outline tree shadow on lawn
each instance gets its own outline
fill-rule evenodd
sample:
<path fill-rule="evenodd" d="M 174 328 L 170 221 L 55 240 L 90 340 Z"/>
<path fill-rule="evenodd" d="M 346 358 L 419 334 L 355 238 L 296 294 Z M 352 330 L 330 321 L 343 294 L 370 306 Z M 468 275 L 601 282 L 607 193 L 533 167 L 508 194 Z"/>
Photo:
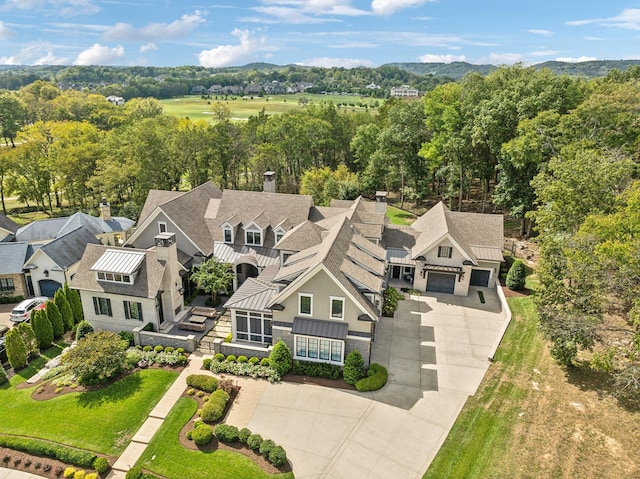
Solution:
<path fill-rule="evenodd" d="M 119 378 L 114 382 L 106 386 L 97 386 L 93 387 L 89 390 L 82 393 L 77 397 L 78 404 L 83 407 L 90 408 L 99 407 L 107 403 L 115 403 L 125 400 L 134 395 L 142 388 L 142 380 L 139 374 L 134 373 Z"/>

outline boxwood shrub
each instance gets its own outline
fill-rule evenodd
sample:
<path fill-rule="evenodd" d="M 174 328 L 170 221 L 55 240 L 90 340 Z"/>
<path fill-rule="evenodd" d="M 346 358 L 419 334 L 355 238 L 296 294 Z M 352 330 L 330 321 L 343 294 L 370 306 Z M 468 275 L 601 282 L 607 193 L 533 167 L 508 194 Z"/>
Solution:
<path fill-rule="evenodd" d="M 269 358 L 262 358 L 259 364 L 262 366 L 266 366 L 266 367 L 270 366 L 270 363 Z"/>
<path fill-rule="evenodd" d="M 213 434 L 213 429 L 209 426 L 200 426 L 195 428 L 192 432 L 192 438 L 197 445 L 202 446 L 207 444 L 211 441 Z"/>
<path fill-rule="evenodd" d="M 229 362 L 236 362 L 236 356 L 232 354 L 230 354 L 226 357 L 226 361 Z"/>
<path fill-rule="evenodd" d="M 237 360 L 238 363 L 244 363 L 248 362 L 248 358 L 246 356 L 242 355 L 238 357 Z"/>
<path fill-rule="evenodd" d="M 248 439 L 251 435 L 252 434 L 251 430 L 245 427 L 245 428 L 240 429 L 238 438 L 241 443 L 247 444 Z"/>
<path fill-rule="evenodd" d="M 286 452 L 282 446 L 276 444 L 270 451 L 267 458 L 269 462 L 271 462 L 274 466 L 279 467 L 285 464 L 287 459 Z"/>
<path fill-rule="evenodd" d="M 215 377 L 207 375 L 196 374 L 187 376 L 186 381 L 188 386 L 192 388 L 198 389 L 205 392 L 210 393 L 214 392 L 217 388 L 218 381 Z"/>
<path fill-rule="evenodd" d="M 294 361 L 292 371 L 296 375 L 304 375 L 312 377 L 319 377 L 333 379 L 339 379 L 341 375 L 341 368 L 338 366 L 325 363 L 302 361 Z"/>
<path fill-rule="evenodd" d="M 218 353 L 214 355 L 214 359 L 218 361 L 223 361 L 225 359 L 225 355 L 222 353 Z"/>
<path fill-rule="evenodd" d="M 255 433 L 250 435 L 246 442 L 248 447 L 255 451 L 258 451 L 263 441 L 263 437 L 259 434 L 255 434 Z"/>
<path fill-rule="evenodd" d="M 92 468 L 97 455 L 90 452 L 73 448 L 59 444 L 50 443 L 46 441 L 30 438 L 0 435 L 0 446 L 25 452 L 31 454 L 53 458 L 65 463 L 85 468 Z"/>
<path fill-rule="evenodd" d="M 222 390 L 217 390 L 211 394 L 208 401 L 204 403 L 202 410 L 201 417 L 204 422 L 212 423 L 220 419 L 223 414 L 229 399 L 229 394 Z"/>
<path fill-rule="evenodd" d="M 100 474 L 102 474 L 106 472 L 109 468 L 110 467 L 109 463 L 107 459 L 103 457 L 99 457 L 94 460 L 93 464 L 93 468 Z"/>
<path fill-rule="evenodd" d="M 253 365 L 255 365 L 259 363 L 260 361 L 260 359 L 256 357 L 251 357 L 248 362 Z"/>
<path fill-rule="evenodd" d="M 217 438 L 221 441 L 225 443 L 231 443 L 235 442 L 239 440 L 239 431 L 237 427 L 232 425 L 224 424 L 220 424 L 215 427 L 215 434 Z"/>
<path fill-rule="evenodd" d="M 203 368 L 206 370 L 210 370 L 212 359 L 210 358 L 205 358 L 203 361 Z"/>
<path fill-rule="evenodd" d="M 267 439 L 262 442 L 259 448 L 259 450 L 260 454 L 267 458 L 268 458 L 269 454 L 273 448 L 277 446 L 273 440 Z"/>
<path fill-rule="evenodd" d="M 373 362 L 369 367 L 366 377 L 356 382 L 356 389 L 361 392 L 372 391 L 382 388 L 387 383 L 388 373 L 386 368 Z"/>

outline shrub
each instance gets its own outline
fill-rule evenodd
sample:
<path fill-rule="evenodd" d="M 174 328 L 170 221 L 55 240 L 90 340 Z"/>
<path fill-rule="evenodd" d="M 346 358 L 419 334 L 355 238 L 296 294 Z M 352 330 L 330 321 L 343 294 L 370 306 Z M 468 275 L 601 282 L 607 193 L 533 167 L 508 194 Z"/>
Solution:
<path fill-rule="evenodd" d="M 225 355 L 221 353 L 218 353 L 214 355 L 214 359 L 218 361 L 223 361 L 225 359 Z"/>
<path fill-rule="evenodd" d="M 387 369 L 377 363 L 371 363 L 367 372 L 367 376 L 355 383 L 356 389 L 360 392 L 373 391 L 382 388 L 386 384 L 388 375 Z"/>
<path fill-rule="evenodd" d="M 73 327 L 73 316 L 71 316 L 70 324 L 63 322 L 63 318 L 61 313 L 57 305 L 52 301 L 47 301 L 45 308 L 45 312 L 52 326 L 55 338 L 59 338 L 63 335 L 65 331 L 70 331 Z"/>
<path fill-rule="evenodd" d="M 0 446 L 25 452 L 33 455 L 53 458 L 65 463 L 81 467 L 88 468 L 92 467 L 95 459 L 96 455 L 87 451 L 81 450 L 58 444 L 50 443 L 46 441 L 24 437 L 0 435 Z"/>
<path fill-rule="evenodd" d="M 233 337 L 233 335 L 231 331 L 225 338 L 224 342 L 229 343 L 232 341 Z"/>
<path fill-rule="evenodd" d="M 63 288 L 58 289 L 54 295 L 54 302 L 59 310 L 61 314 L 62 319 L 63 323 L 67 328 L 68 330 L 72 329 L 75 322 L 72 310 L 70 305 L 66 297 Z M 54 331 L 55 333 L 55 326 Z"/>
<path fill-rule="evenodd" d="M 273 348 L 269 356 L 269 364 L 274 369 L 282 376 L 291 370 L 292 366 L 292 357 L 291 352 L 285 343 L 280 339 Z"/>
<path fill-rule="evenodd" d="M 271 449 L 268 455 L 268 461 L 275 466 L 279 467 L 285 464 L 287 459 L 286 452 L 282 446 L 277 445 Z"/>
<path fill-rule="evenodd" d="M 143 476 L 142 469 L 138 466 L 134 466 L 127 471 L 126 475 L 126 479 L 142 479 L 142 474 Z"/>
<path fill-rule="evenodd" d="M 9 330 L 5 336 L 5 344 L 7 357 L 10 364 L 13 369 L 23 368 L 27 363 L 28 352 L 22 337 L 16 328 Z"/>
<path fill-rule="evenodd" d="M 233 382 L 231 379 L 225 378 L 218 381 L 218 389 L 220 389 L 226 392 L 230 395 L 231 395 L 234 385 L 233 387 Z"/>
<path fill-rule="evenodd" d="M 353 385 L 361 379 L 365 377 L 365 367 L 363 358 L 359 350 L 356 349 L 350 352 L 347 356 L 345 360 L 343 374 L 344 381 L 348 384 Z"/>
<path fill-rule="evenodd" d="M 85 471 L 83 470 L 77 470 L 73 476 L 74 479 L 84 479 L 85 477 Z"/>
<path fill-rule="evenodd" d="M 513 264 L 509 270 L 506 280 L 506 285 L 509 289 L 514 290 L 522 290 L 525 285 L 526 275 L 526 271 L 524 263 L 518 258 Z"/>
<path fill-rule="evenodd" d="M 245 444 L 246 444 L 248 439 L 251 435 L 253 433 L 249 429 L 245 427 L 240 430 L 238 436 L 239 441 Z"/>
<path fill-rule="evenodd" d="M 247 440 L 246 442 L 248 447 L 255 451 L 258 451 L 263 441 L 262 435 L 258 434 L 251 434 Z"/>
<path fill-rule="evenodd" d="M 32 310 L 30 322 L 38 343 L 38 347 L 42 350 L 49 348 L 54 340 L 53 328 L 47 316 L 43 314 L 42 315 L 40 310 Z"/>
<path fill-rule="evenodd" d="M 235 355 L 231 354 L 230 354 L 226 357 L 226 361 L 229 362 L 236 362 L 237 359 Z"/>
<path fill-rule="evenodd" d="M 30 324 L 26 322 L 22 322 L 15 327 L 21 336 L 26 348 L 27 356 L 27 360 L 38 356 L 40 352 L 38 347 L 38 343 L 34 332 Z"/>
<path fill-rule="evenodd" d="M 127 341 L 128 345 L 128 347 L 132 347 L 135 345 L 135 341 L 134 336 L 132 332 L 126 331 L 123 330 L 118 333 L 120 337 L 123 341 Z"/>
<path fill-rule="evenodd" d="M 180 347 L 176 349 L 175 352 L 179 354 L 184 354 L 185 352 L 184 348 Z"/>
<path fill-rule="evenodd" d="M 183 354 L 179 354 L 177 358 L 177 364 L 180 366 L 184 366 L 187 364 L 188 360 L 187 356 Z"/>
<path fill-rule="evenodd" d="M 93 465 L 93 469 L 95 469 L 99 474 L 103 474 L 104 473 L 108 470 L 110 466 L 108 460 L 103 457 L 99 457 L 94 460 Z"/>
<path fill-rule="evenodd" d="M 195 374 L 187 376 L 186 381 L 188 386 L 208 393 L 212 393 L 217 389 L 218 381 L 214 376 Z"/>
<path fill-rule="evenodd" d="M 143 347 L 143 351 L 145 352 L 149 352 L 153 350 L 153 348 L 149 345 L 147 345 Z"/>
<path fill-rule="evenodd" d="M 169 346 L 168 346 L 164 348 L 164 352 L 167 353 L 172 353 L 176 350 L 173 347 Z"/>
<path fill-rule="evenodd" d="M 78 323 L 76 331 L 76 341 L 80 341 L 82 339 L 90 333 L 94 332 L 94 330 L 91 324 L 87 321 L 82 320 L 80 323 Z"/>
<path fill-rule="evenodd" d="M 238 441 L 239 437 L 239 431 L 237 427 L 232 425 L 224 424 L 220 424 L 215 427 L 215 433 L 217 438 L 222 442 L 226 443 L 230 443 Z"/>
<path fill-rule="evenodd" d="M 84 385 L 103 384 L 108 382 L 122 372 L 127 362 L 126 347 L 118 335 L 109 331 L 102 331 L 90 333 L 77 343 L 76 347 L 71 349 L 61 357 L 62 364 L 68 368 L 69 373 L 75 375 L 78 383 Z"/>
<path fill-rule="evenodd" d="M 211 395 L 208 401 L 204 403 L 201 416 L 203 421 L 208 423 L 212 423 L 220 419 L 224 413 L 229 398 L 229 394 L 222 390 L 216 390 Z"/>
<path fill-rule="evenodd" d="M 0 362 L 0 385 L 1 385 L 7 382 L 8 380 L 6 373 L 6 372 L 4 369 L 4 368 Z"/>
<path fill-rule="evenodd" d="M 89 473 L 84 476 L 84 479 L 98 479 L 98 474 L 96 473 Z"/>
<path fill-rule="evenodd" d="M 213 434 L 213 429 L 209 426 L 202 427 L 196 427 L 192 432 L 192 437 L 195 443 L 199 446 L 203 446 L 207 444 L 211 441 Z"/>
<path fill-rule="evenodd" d="M 67 300 L 71 308 L 74 321 L 75 324 L 77 324 L 83 320 L 83 312 L 81 300 L 79 294 L 76 290 L 70 289 L 67 283 L 65 283 L 64 288 L 64 292 Z"/>
<path fill-rule="evenodd" d="M 187 440 L 191 440 L 194 438 L 192 437 L 193 431 L 191 430 L 189 432 L 188 430 L 186 434 L 186 438 Z"/>
<path fill-rule="evenodd" d="M 393 287 L 387 287 L 383 292 L 383 315 L 392 317 L 398 305 L 398 301 L 402 298 L 401 294 Z"/>
<path fill-rule="evenodd" d="M 164 351 L 164 347 L 160 345 L 156 345 L 153 349 L 155 353 L 159 353 L 163 351 Z"/>
<path fill-rule="evenodd" d="M 269 454 L 274 447 L 276 447 L 276 446 L 275 442 L 269 439 L 267 439 L 262 442 L 259 448 L 259 450 L 260 454 L 268 458 Z"/>
<path fill-rule="evenodd" d="M 204 396 L 205 394 L 205 392 L 203 391 L 198 391 L 196 394 L 196 396 L 200 398 Z"/>
<path fill-rule="evenodd" d="M 260 361 L 260 359 L 256 357 L 252 357 L 248 360 L 249 364 L 255 365 L 259 363 Z"/>
<path fill-rule="evenodd" d="M 270 367 L 270 363 L 269 358 L 265 358 L 267 357 L 261 359 L 259 364 L 264 367 Z"/>
<path fill-rule="evenodd" d="M 248 358 L 246 356 L 242 355 L 238 357 L 237 360 L 238 363 L 244 363 L 248 362 Z"/>
<path fill-rule="evenodd" d="M 210 370 L 212 359 L 210 358 L 205 358 L 203 361 L 203 368 L 206 370 Z"/>
<path fill-rule="evenodd" d="M 229 362 L 223 361 L 221 362 L 213 360 L 211 367 L 211 371 L 215 373 L 228 373 L 237 375 L 248 376 L 254 378 L 265 378 L 271 382 L 275 382 L 281 379 L 279 373 L 272 368 L 267 366 L 257 365 L 253 365 L 246 363 L 241 364 L 234 362 Z"/>
<path fill-rule="evenodd" d="M 63 473 L 63 477 L 68 478 L 69 478 L 73 477 L 76 471 L 76 468 L 72 467 L 66 467 Z"/>
<path fill-rule="evenodd" d="M 322 363 L 303 361 L 294 361 L 292 372 L 297 375 L 304 375 L 312 377 L 320 377 L 332 379 L 339 379 L 342 371 L 339 366 L 326 363 Z"/>

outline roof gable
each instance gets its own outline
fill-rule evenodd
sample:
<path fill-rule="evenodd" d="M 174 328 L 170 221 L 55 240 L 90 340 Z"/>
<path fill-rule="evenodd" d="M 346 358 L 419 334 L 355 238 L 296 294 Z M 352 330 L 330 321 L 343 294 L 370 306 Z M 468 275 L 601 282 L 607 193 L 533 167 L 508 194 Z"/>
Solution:
<path fill-rule="evenodd" d="M 85 249 L 88 244 L 101 244 L 99 240 L 85 227 L 80 227 L 42 246 L 35 254 L 39 251 L 45 254 L 61 268 L 66 270 L 78 262 L 81 258 Z"/>
<path fill-rule="evenodd" d="M 19 225 L 6 216 L 4 214 L 0 213 L 0 228 L 5 230 L 11 233 L 15 234 L 19 228 Z"/>
<path fill-rule="evenodd" d="M 23 267 L 26 261 L 29 250 L 29 244 L 26 242 L 11 242 L 7 243 L 0 243 L 0 274 L 21 274 L 23 271 Z"/>

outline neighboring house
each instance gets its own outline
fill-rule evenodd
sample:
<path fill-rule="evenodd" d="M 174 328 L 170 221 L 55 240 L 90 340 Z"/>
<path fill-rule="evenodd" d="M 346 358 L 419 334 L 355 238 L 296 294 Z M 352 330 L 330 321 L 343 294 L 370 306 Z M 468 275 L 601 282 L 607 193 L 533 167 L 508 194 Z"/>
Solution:
<path fill-rule="evenodd" d="M 7 217 L 4 214 L 0 213 L 0 242 L 12 241 L 15 237 L 15 235 L 19 228 L 17 224 Z"/>
<path fill-rule="evenodd" d="M 21 296 L 26 297 L 34 294 L 27 289 L 27 285 L 23 269 L 26 259 L 33 254 L 33 249 L 28 242 L 7 242 L 5 243 L 0 243 L 0 296 Z"/>
<path fill-rule="evenodd" d="M 455 212 L 449 210 L 441 201 L 415 221 L 410 227 L 390 227 L 385 232 L 384 238 L 390 270 L 389 279 L 407 282 L 415 289 L 422 291 L 449 293 L 457 295 L 467 295 L 470 286 L 493 287 L 499 275 L 500 265 L 503 260 L 502 251 L 504 236 L 502 215 Z"/>
<path fill-rule="evenodd" d="M 34 252 L 27 258 L 23 267 L 25 272 L 25 278 L 29 295 L 52 297 L 58 289 L 71 280 L 78 269 L 78 264 L 87 245 L 94 244 L 101 244 L 92 231 L 82 225 L 45 244 L 33 246 Z"/>
<path fill-rule="evenodd" d="M 106 100 L 111 103 L 117 106 L 121 106 L 122 105 L 126 102 L 124 98 L 119 96 L 111 95 L 106 97 Z"/>
<path fill-rule="evenodd" d="M 400 87 L 392 87 L 390 90 L 390 97 L 416 98 L 420 95 L 418 90 L 407 85 L 404 85 Z"/>
<path fill-rule="evenodd" d="M 212 200 L 221 198 L 222 192 L 216 185 L 209 181 L 187 192 L 150 190 L 142 210 L 135 230 L 129 237 L 125 246 L 143 249 L 151 248 L 155 243 L 156 235 L 168 232 L 174 233 L 176 237 L 179 261 L 189 270 L 193 264 L 199 264 L 203 259 L 211 256 L 213 252 L 213 242 L 210 231 L 205 223 L 205 215 Z"/>
<path fill-rule="evenodd" d="M 17 241 L 27 241 L 33 244 L 42 244 L 62 236 L 80 227 L 84 227 L 91 232 L 103 243 L 107 245 L 121 246 L 126 239 L 128 232 L 135 222 L 125 217 L 112 217 L 110 213 L 110 205 L 103 199 L 100 205 L 101 217 L 96 217 L 79 212 L 67 217 L 54 218 L 35 221 L 18 229 L 15 235 Z"/>
<path fill-rule="evenodd" d="M 201 85 L 196 85 L 191 88 L 191 94 L 201 95 L 207 92 L 207 88 L 205 86 Z"/>
<path fill-rule="evenodd" d="M 299 244 L 304 244 L 311 231 L 318 242 L 290 256 L 281 264 L 267 267 L 258 278 L 247 280 L 224 305 L 232 311 L 232 327 L 234 346 L 251 348 L 264 347 L 281 339 L 289 346 L 295 359 L 327 362 L 341 366 L 347 354 L 357 348 L 368 363 L 376 323 L 381 313 L 382 297 L 386 270 L 385 251 L 360 235 L 349 218 L 343 214 L 330 228 L 325 229 L 306 224 L 287 236 L 291 245 L 298 236 Z"/>
<path fill-rule="evenodd" d="M 183 297 L 182 280 L 180 274 L 183 268 L 178 261 L 176 239 L 176 234 L 166 232 L 155 236 L 155 246 L 149 249 L 119 248 L 111 248 L 104 245 L 88 245 L 82 257 L 77 273 L 70 285 L 80 292 L 85 318 L 96 329 L 118 332 L 123 330 L 131 331 L 135 328 L 151 323 L 155 332 L 174 320 L 183 310 Z"/>

